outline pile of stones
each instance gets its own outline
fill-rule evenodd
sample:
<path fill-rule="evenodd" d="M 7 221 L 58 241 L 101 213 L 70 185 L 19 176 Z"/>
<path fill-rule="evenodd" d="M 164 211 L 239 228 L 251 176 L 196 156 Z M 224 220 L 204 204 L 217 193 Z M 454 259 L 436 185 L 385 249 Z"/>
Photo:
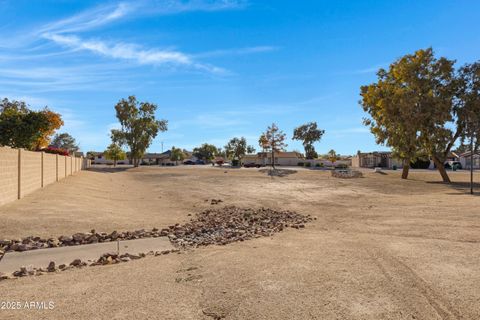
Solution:
<path fill-rule="evenodd" d="M 233 206 L 228 206 L 220 209 L 209 209 L 199 213 L 186 224 L 170 227 L 170 232 L 168 236 L 171 242 L 180 247 L 191 247 L 204 246 L 213 244 L 222 245 L 237 241 L 241 241 L 264 236 L 271 236 L 273 233 L 281 231 L 288 227 L 297 228 L 304 228 L 306 223 L 315 219 L 308 215 L 303 215 L 290 211 L 278 211 L 267 208 L 256 209 L 246 208 L 240 208 Z"/>
<path fill-rule="evenodd" d="M 342 170 L 333 170 L 332 169 L 331 174 L 333 177 L 346 179 L 353 178 L 360 178 L 363 176 L 362 172 L 355 170 L 351 170 L 346 169 Z"/>

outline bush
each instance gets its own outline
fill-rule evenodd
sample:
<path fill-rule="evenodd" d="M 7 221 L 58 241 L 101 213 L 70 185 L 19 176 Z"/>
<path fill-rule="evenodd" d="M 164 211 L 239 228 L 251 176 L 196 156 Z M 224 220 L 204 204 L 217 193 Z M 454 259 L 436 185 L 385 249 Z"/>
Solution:
<path fill-rule="evenodd" d="M 232 159 L 232 166 L 236 167 L 239 166 L 240 163 L 238 159 L 234 159 L 233 161 Z"/>
<path fill-rule="evenodd" d="M 346 169 L 349 167 L 345 164 L 343 163 L 339 163 L 341 164 L 335 165 L 335 169 Z"/>
<path fill-rule="evenodd" d="M 66 150 L 58 148 L 52 147 L 47 147 L 47 148 L 40 150 L 46 153 L 62 155 L 63 156 L 69 156 L 69 152 Z"/>
<path fill-rule="evenodd" d="M 311 163 L 310 162 L 306 162 L 305 165 L 305 167 L 311 167 Z"/>
<path fill-rule="evenodd" d="M 316 163 L 315 166 L 316 167 L 321 167 L 320 163 Z"/>
<path fill-rule="evenodd" d="M 299 162 L 298 161 L 297 166 L 304 166 L 304 163 L 303 162 Z"/>

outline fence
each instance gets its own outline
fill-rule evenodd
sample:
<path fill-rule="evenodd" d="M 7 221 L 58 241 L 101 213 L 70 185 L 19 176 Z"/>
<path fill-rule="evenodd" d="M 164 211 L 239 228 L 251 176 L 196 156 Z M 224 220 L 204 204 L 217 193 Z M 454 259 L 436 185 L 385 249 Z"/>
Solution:
<path fill-rule="evenodd" d="M 19 199 L 32 192 L 62 179 L 79 171 L 90 167 L 91 161 L 82 157 L 66 156 L 44 153 L 46 152 L 33 152 L 20 149 L 14 149 L 7 147 L 0 147 L 0 205 Z"/>

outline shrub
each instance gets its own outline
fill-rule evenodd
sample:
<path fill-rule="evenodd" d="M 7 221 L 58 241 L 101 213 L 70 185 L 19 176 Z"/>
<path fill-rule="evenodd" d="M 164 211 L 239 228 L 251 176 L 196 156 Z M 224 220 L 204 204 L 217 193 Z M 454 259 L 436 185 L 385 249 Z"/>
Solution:
<path fill-rule="evenodd" d="M 240 163 L 238 159 L 234 159 L 233 161 L 232 159 L 232 166 L 236 167 L 239 166 Z"/>
<path fill-rule="evenodd" d="M 339 163 L 341 164 L 335 165 L 335 169 L 346 169 L 349 167 L 345 164 L 343 163 Z"/>
<path fill-rule="evenodd" d="M 310 162 L 306 162 L 305 165 L 305 167 L 311 167 L 311 163 Z"/>
<path fill-rule="evenodd" d="M 304 166 L 304 163 L 303 162 L 299 162 L 298 161 L 297 166 Z"/>
<path fill-rule="evenodd" d="M 66 150 L 58 148 L 52 147 L 47 147 L 47 148 L 40 150 L 46 153 L 62 155 L 63 156 L 69 156 L 69 152 Z"/>
<path fill-rule="evenodd" d="M 320 163 L 316 163 L 315 166 L 316 167 L 321 167 Z"/>

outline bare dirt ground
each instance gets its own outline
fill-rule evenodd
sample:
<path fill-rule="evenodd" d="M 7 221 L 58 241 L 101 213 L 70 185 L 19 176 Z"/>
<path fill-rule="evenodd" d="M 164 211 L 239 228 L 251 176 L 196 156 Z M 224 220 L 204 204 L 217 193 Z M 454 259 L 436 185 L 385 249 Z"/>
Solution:
<path fill-rule="evenodd" d="M 0 301 L 54 301 L 54 310 L 0 310 L 0 319 L 221 319 L 383 319 L 480 319 L 480 195 L 469 196 L 466 189 L 467 173 L 455 172 L 451 174 L 454 185 L 441 184 L 437 172 L 412 172 L 410 181 L 401 181 L 398 172 L 368 173 L 361 179 L 342 180 L 330 177 L 329 172 L 304 170 L 282 176 L 270 176 L 256 169 L 229 169 L 193 166 L 170 168 L 148 167 L 124 170 L 94 170 L 73 176 L 13 203 L 0 207 L 0 238 L 11 238 L 31 235 L 56 236 L 94 229 L 104 231 L 162 227 L 188 220 L 190 214 L 212 206 L 205 199 L 220 199 L 225 202 L 215 206 L 231 205 L 293 210 L 318 217 L 303 230 L 289 229 L 272 237 L 192 250 L 186 253 L 147 258 L 118 265 L 95 267 L 0 282 Z"/>

